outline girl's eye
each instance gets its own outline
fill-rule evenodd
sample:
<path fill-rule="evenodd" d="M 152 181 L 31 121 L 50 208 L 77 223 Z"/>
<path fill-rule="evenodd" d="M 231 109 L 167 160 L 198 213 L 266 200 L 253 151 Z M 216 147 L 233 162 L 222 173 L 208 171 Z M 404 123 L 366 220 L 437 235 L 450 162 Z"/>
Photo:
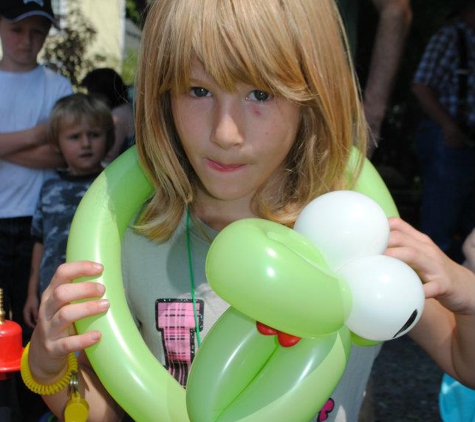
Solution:
<path fill-rule="evenodd" d="M 211 96 L 211 92 L 206 89 L 201 87 L 192 87 L 190 91 L 190 94 L 194 97 L 198 97 L 198 98 Z"/>
<path fill-rule="evenodd" d="M 264 102 L 268 101 L 272 98 L 270 94 L 264 91 L 260 90 L 254 90 L 249 94 L 248 98 L 252 100 L 260 102 Z"/>

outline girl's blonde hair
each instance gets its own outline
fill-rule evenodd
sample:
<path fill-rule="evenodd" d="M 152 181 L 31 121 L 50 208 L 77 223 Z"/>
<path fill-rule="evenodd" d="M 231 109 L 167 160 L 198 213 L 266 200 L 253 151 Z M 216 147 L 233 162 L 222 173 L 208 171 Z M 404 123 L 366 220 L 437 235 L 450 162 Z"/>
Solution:
<path fill-rule="evenodd" d="M 106 151 L 110 149 L 113 145 L 115 140 L 115 129 L 113 120 L 110 109 L 106 103 L 101 99 L 91 95 L 80 93 L 75 93 L 59 99 L 55 104 L 49 118 L 48 125 L 48 138 L 51 145 L 59 150 L 59 140 L 61 129 L 61 125 L 65 118 L 75 122 L 85 118 L 92 122 L 102 129 L 106 132 Z"/>
<path fill-rule="evenodd" d="M 141 232 L 154 239 L 165 240 L 176 229 L 186 205 L 193 208 L 197 179 L 181 146 L 171 113 L 170 92 L 183 92 L 190 88 L 189 78 L 192 62 L 199 59 L 206 71 L 222 89 L 232 91 L 239 81 L 297 103 L 301 108 L 301 124 L 296 141 L 283 166 L 256 194 L 252 203 L 253 212 L 260 217 L 292 226 L 301 209 L 314 198 L 331 190 L 345 188 L 347 181 L 345 173 L 353 144 L 365 151 L 367 131 L 356 82 L 340 17 L 333 0 L 155 0 L 149 12 L 143 33 L 137 81 L 136 140 L 140 160 L 155 188 L 155 193 L 146 206 L 137 226 Z"/>

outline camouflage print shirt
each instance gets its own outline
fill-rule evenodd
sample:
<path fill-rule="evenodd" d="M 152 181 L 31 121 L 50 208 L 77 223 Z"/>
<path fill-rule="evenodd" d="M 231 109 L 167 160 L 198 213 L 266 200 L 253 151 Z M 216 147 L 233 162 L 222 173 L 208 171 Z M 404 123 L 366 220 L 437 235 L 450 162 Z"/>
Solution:
<path fill-rule="evenodd" d="M 33 217 L 31 230 L 34 240 L 43 244 L 44 250 L 40 268 L 40 280 L 39 293 L 40 297 L 48 285 L 58 266 L 65 261 L 67 239 L 72 219 L 81 199 L 97 175 L 73 176 L 63 172 L 57 172 L 55 176 L 45 181 L 42 187 L 36 209 Z"/>

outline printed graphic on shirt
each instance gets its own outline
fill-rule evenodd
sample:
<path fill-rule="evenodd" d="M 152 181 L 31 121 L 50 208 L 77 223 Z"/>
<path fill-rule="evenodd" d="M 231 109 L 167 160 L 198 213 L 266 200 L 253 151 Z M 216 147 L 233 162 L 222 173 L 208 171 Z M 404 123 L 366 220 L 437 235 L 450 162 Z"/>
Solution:
<path fill-rule="evenodd" d="M 186 385 L 188 376 L 195 353 L 195 337 L 196 329 L 194 305 L 192 299 L 158 299 L 156 302 L 156 324 L 157 330 L 161 332 L 166 363 L 165 365 L 170 373 L 182 386 Z M 196 300 L 196 317 L 198 324 L 198 328 L 201 332 L 203 328 L 204 301 L 200 300 Z"/>
<path fill-rule="evenodd" d="M 335 405 L 334 400 L 330 398 L 326 403 L 321 410 L 318 415 L 317 421 L 319 422 L 323 422 L 328 420 L 330 413 L 332 413 L 334 409 Z"/>

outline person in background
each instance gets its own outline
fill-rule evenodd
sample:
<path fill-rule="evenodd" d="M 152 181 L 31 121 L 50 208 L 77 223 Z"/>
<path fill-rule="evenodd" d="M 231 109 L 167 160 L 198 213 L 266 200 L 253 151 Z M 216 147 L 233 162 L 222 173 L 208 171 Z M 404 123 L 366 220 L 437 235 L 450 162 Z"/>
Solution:
<path fill-rule="evenodd" d="M 475 226 L 475 135 L 475 2 L 471 0 L 462 0 L 457 2 L 446 25 L 433 35 L 427 45 L 413 80 L 412 90 L 424 113 L 416 134 L 417 152 L 421 167 L 423 182 L 420 222 L 421 230 L 430 236 L 439 247 L 459 262 L 463 261 L 461 250 L 461 243 Z"/>
<path fill-rule="evenodd" d="M 53 149 L 61 153 L 66 164 L 66 169 L 57 171 L 56 175 L 44 182 L 32 221 L 32 235 L 35 240 L 32 258 L 27 300 L 23 311 L 26 323 L 33 328 L 36 324 L 40 299 L 59 265 L 65 262 L 67 240 L 72 219 L 81 199 L 102 169 L 101 162 L 114 143 L 114 124 L 110 110 L 106 103 L 99 98 L 85 94 L 77 93 L 60 99 L 54 107 L 49 120 L 48 138 Z"/>
<path fill-rule="evenodd" d="M 90 71 L 84 78 L 81 83 L 88 93 L 102 96 L 110 106 L 116 128 L 115 133 L 115 143 L 104 159 L 104 165 L 106 166 L 125 150 L 134 143 L 135 130 L 133 108 L 128 99 L 128 89 L 119 74 L 114 70 L 110 68 L 100 68 Z"/>
<path fill-rule="evenodd" d="M 385 117 L 388 104 L 397 74 L 412 19 L 412 11 L 410 0 L 370 0 L 377 10 L 379 16 L 369 67 L 368 77 L 364 84 L 363 101 L 365 113 L 370 132 L 370 139 L 367 145 L 367 154 L 368 158 L 372 157 L 380 139 L 381 126 Z M 357 43 L 358 21 L 358 4 L 360 0 L 337 0 L 338 5 L 343 19 L 354 59 L 358 60 L 355 56 Z"/>
<path fill-rule="evenodd" d="M 22 327 L 24 345 L 30 339 L 31 329 L 23 320 L 23 308 L 26 300 L 33 242 L 30 231 L 31 221 L 43 182 L 52 175 L 52 169 L 63 165 L 62 157 L 47 144 L 46 129 L 46 121 L 55 102 L 60 98 L 73 92 L 72 87 L 67 79 L 38 64 L 37 58 L 52 25 L 56 23 L 50 0 L 36 1 L 10 0 L 1 0 L 0 5 L 0 37 L 3 55 L 0 61 L 0 240 L 0 286 L 3 290 L 5 311 L 11 314 L 11 319 Z M 41 408 L 45 406 L 26 390 L 19 395 L 20 408 L 25 420 L 35 420 L 37 402 Z"/>

